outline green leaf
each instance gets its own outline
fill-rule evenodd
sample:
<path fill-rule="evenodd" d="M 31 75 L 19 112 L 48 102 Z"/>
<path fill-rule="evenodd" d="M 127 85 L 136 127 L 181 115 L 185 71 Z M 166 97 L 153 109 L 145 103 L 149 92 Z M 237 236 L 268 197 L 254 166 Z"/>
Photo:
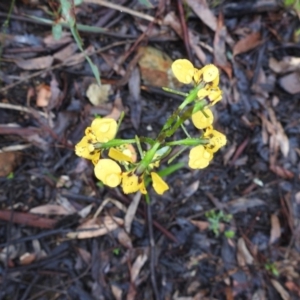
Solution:
<path fill-rule="evenodd" d="M 225 237 L 228 238 L 233 238 L 235 236 L 235 232 L 231 230 L 226 230 L 224 233 Z"/>
<path fill-rule="evenodd" d="M 52 28 L 52 34 L 55 40 L 59 40 L 62 36 L 62 25 L 58 23 L 58 24 L 53 25 Z"/>
<path fill-rule="evenodd" d="M 295 2 L 295 0 L 284 0 L 284 5 L 286 6 L 290 6 L 294 4 Z"/>
<path fill-rule="evenodd" d="M 83 0 L 74 0 L 74 5 L 77 6 L 83 3 Z"/>
<path fill-rule="evenodd" d="M 14 177 L 14 173 L 12 172 L 10 172 L 7 176 L 6 178 L 9 179 L 13 179 Z"/>
<path fill-rule="evenodd" d="M 146 6 L 148 8 L 153 8 L 153 5 L 148 1 L 150 0 L 138 0 L 138 2 L 142 5 Z"/>
<path fill-rule="evenodd" d="M 91 68 L 97 82 L 99 86 L 101 85 L 100 76 L 99 70 L 98 68 L 91 60 L 87 55 L 86 57 L 85 57 L 89 64 Z"/>
<path fill-rule="evenodd" d="M 74 26 L 75 24 L 75 20 L 72 9 L 72 5 L 71 0 L 60 0 L 61 7 L 62 11 L 62 14 L 66 20 L 70 25 L 70 26 Z"/>

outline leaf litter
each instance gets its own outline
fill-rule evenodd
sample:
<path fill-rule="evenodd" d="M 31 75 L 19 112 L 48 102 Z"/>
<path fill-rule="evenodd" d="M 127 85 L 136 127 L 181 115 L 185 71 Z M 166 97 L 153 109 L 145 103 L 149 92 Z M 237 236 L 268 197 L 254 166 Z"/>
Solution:
<path fill-rule="evenodd" d="M 137 1 L 127 8 L 124 1 L 119 1 L 112 7 L 110 2 L 94 0 L 76 6 L 76 21 L 84 43 L 84 53 L 79 52 L 68 28 L 63 28 L 61 39 L 55 40 L 50 33 L 52 24 L 39 25 L 35 16 L 49 21 L 49 13 L 57 13 L 55 5 L 46 4 L 42 7 L 33 1 L 18 1 L 8 21 L 9 34 L 1 32 L 2 52 L 0 79 L 1 85 L 0 99 L 2 167 L 0 187 L 2 237 L 0 256 L 5 269 L 3 295 L 8 298 L 12 289 L 18 295 L 26 293 L 29 298 L 47 297 L 49 292 L 45 287 L 55 286 L 55 297 L 75 299 L 79 294 L 93 299 L 148 299 L 295 299 L 299 298 L 299 185 L 299 67 L 299 49 L 296 39 L 298 16 L 290 8 L 280 7 L 273 1 L 248 1 L 244 3 L 223 1 L 188 1 L 179 9 L 159 2 Z M 215 126 L 227 135 L 228 145 L 216 158 L 210 168 L 202 172 L 183 169 L 168 178 L 171 188 L 165 197 L 159 198 L 151 194 L 151 206 L 139 194 L 132 198 L 122 195 L 118 189 L 109 190 L 95 180 L 91 166 L 75 156 L 73 148 L 88 123 L 97 115 L 118 119 L 125 110 L 125 118 L 120 129 L 123 138 L 133 138 L 135 134 L 148 136 L 147 126 L 151 123 L 151 130 L 157 131 L 164 119 L 176 106 L 177 96 L 161 91 L 160 86 L 182 88 L 173 78 L 169 70 L 173 60 L 187 57 L 189 47 L 194 66 L 199 67 L 207 63 L 216 63 L 221 71 L 222 103 L 216 110 Z M 88 54 L 101 73 L 102 89 L 87 93 L 93 74 L 84 56 Z M 211 210 L 233 215 L 230 222 L 221 221 L 218 225 L 220 235 L 216 236 L 206 215 Z M 9 6 L 4 2 L 0 7 L 1 26 L 5 23 Z M 99 34 L 98 20 L 105 29 Z M 179 12 L 184 11 L 184 25 Z M 22 152 L 20 161 L 14 155 Z M 181 160 L 188 160 L 183 152 Z"/>

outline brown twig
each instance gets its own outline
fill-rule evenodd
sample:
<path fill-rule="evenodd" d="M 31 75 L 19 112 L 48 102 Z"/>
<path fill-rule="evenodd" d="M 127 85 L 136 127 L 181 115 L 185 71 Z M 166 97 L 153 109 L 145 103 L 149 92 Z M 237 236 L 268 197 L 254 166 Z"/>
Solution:
<path fill-rule="evenodd" d="M 156 300 L 160 300 L 160 298 L 157 286 L 156 279 L 155 265 L 156 257 L 156 253 L 155 242 L 153 232 L 153 222 L 152 218 L 151 203 L 147 204 L 147 210 L 148 228 L 149 232 L 150 248 L 150 266 L 151 280 L 152 286 L 155 296 Z"/>
<path fill-rule="evenodd" d="M 189 40 L 189 36 L 186 22 L 185 18 L 184 13 L 182 2 L 181 0 L 177 0 L 177 4 L 178 8 L 180 21 L 182 29 L 183 38 L 187 54 L 189 60 L 192 61 L 192 54 L 190 45 Z"/>

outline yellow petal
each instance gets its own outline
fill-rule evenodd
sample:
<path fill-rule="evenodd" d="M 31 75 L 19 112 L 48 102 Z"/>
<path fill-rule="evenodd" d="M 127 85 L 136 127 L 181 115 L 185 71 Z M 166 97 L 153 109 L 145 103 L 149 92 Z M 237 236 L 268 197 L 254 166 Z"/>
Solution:
<path fill-rule="evenodd" d="M 189 167 L 193 169 L 200 169 L 204 168 L 208 166 L 210 161 L 212 158 L 212 154 L 205 149 L 204 146 L 200 145 L 191 149 L 189 156 Z"/>
<path fill-rule="evenodd" d="M 84 136 L 81 140 L 80 142 L 75 145 L 75 154 L 86 159 L 92 160 L 96 160 L 100 158 L 100 151 L 95 150 L 93 145 L 90 143 L 90 139 L 86 136 Z"/>
<path fill-rule="evenodd" d="M 139 177 L 132 171 L 128 172 L 123 173 L 122 178 L 122 185 L 123 191 L 125 194 L 134 193 L 138 191 L 139 191 L 144 194 L 147 194 L 147 191 L 145 187 L 144 179 L 144 175 L 142 175 Z"/>
<path fill-rule="evenodd" d="M 197 94 L 198 98 L 201 99 L 202 99 L 208 96 L 209 94 L 209 90 L 208 90 L 204 88 L 200 90 L 199 90 Z"/>
<path fill-rule="evenodd" d="M 117 161 L 122 161 L 133 162 L 131 157 L 130 157 L 126 155 L 120 151 L 114 148 L 110 148 L 109 151 L 108 156 L 113 159 Z"/>
<path fill-rule="evenodd" d="M 174 75 L 180 83 L 181 82 L 187 84 L 191 83 L 193 79 L 195 69 L 194 68 L 192 63 L 186 59 L 177 59 L 179 60 L 175 60 L 172 65 L 172 70 Z"/>
<path fill-rule="evenodd" d="M 122 171 L 119 165 L 114 161 L 110 159 L 100 159 L 96 165 L 95 166 L 94 173 L 95 171 L 95 176 L 105 184 L 111 187 L 115 187 L 119 185 L 122 179 L 121 174 Z"/>
<path fill-rule="evenodd" d="M 206 150 L 212 153 L 213 153 L 217 152 L 220 148 L 226 145 L 227 141 L 226 136 L 220 132 L 216 130 L 214 130 L 210 128 L 210 129 L 205 132 L 203 136 L 206 138 L 209 138 L 209 143 L 206 145 L 205 146 Z"/>
<path fill-rule="evenodd" d="M 91 125 L 92 132 L 95 136 L 98 142 L 102 142 L 105 143 L 113 139 L 114 139 L 115 136 L 117 132 L 117 123 L 114 119 L 110 118 L 97 118 L 95 119 L 94 119 Z"/>
<path fill-rule="evenodd" d="M 195 127 L 199 129 L 203 129 L 208 127 L 209 126 L 213 123 L 214 117 L 212 111 L 208 108 L 203 109 L 204 113 L 201 111 L 199 111 L 193 114 L 192 117 L 192 121 Z M 206 114 L 207 116 L 204 115 Z"/>
<path fill-rule="evenodd" d="M 151 172 L 151 176 L 153 184 L 153 187 L 157 194 L 162 195 L 165 191 L 169 189 L 169 187 L 167 183 L 156 173 L 155 172 Z"/>
<path fill-rule="evenodd" d="M 214 81 L 218 76 L 219 78 L 219 72 L 218 68 L 214 65 L 212 64 L 210 64 L 205 66 L 201 69 L 203 73 L 203 81 L 207 83 Z"/>
<path fill-rule="evenodd" d="M 218 88 L 210 90 L 208 97 L 211 103 L 209 104 L 212 105 L 213 105 L 220 101 L 222 98 L 222 91 Z"/>

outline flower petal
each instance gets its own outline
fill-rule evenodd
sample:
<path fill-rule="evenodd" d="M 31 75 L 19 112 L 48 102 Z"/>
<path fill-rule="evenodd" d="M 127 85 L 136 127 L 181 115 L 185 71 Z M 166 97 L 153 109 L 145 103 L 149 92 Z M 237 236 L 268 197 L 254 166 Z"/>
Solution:
<path fill-rule="evenodd" d="M 192 82 L 195 70 L 193 64 L 189 61 L 186 59 L 177 59 L 179 60 L 175 60 L 172 65 L 172 70 L 174 75 L 180 83 L 181 82 L 185 84 L 188 84 Z"/>
<path fill-rule="evenodd" d="M 94 173 L 95 171 L 95 176 L 105 184 L 111 187 L 115 187 L 119 185 L 121 182 L 122 176 L 121 178 L 121 173 L 122 171 L 119 165 L 114 161 L 110 159 L 100 159 L 96 165 L 95 166 Z"/>
<path fill-rule="evenodd" d="M 203 129 L 208 127 L 209 126 L 213 123 L 214 117 L 212 111 L 208 108 L 204 108 L 203 111 L 199 111 L 193 114 L 192 117 L 192 121 L 195 127 L 199 129 Z"/>
<path fill-rule="evenodd" d="M 114 119 L 110 118 L 98 118 L 94 119 L 91 125 L 91 128 L 92 132 L 95 136 L 98 142 L 101 142 L 105 143 L 113 139 L 114 139 L 115 136 L 117 132 L 117 123 Z"/>
<path fill-rule="evenodd" d="M 113 159 L 117 161 L 122 161 L 133 162 L 132 158 L 126 155 L 122 152 L 114 148 L 110 148 L 109 151 L 108 156 Z"/>
<path fill-rule="evenodd" d="M 211 159 L 212 159 L 213 155 L 204 148 L 204 146 L 200 145 L 191 149 L 189 156 L 189 167 L 193 169 L 202 169 L 208 166 Z"/>
<path fill-rule="evenodd" d="M 151 172 L 151 176 L 153 184 L 153 187 L 157 194 L 162 195 L 165 191 L 169 189 L 169 187 L 167 183 L 156 173 L 155 172 Z"/>

